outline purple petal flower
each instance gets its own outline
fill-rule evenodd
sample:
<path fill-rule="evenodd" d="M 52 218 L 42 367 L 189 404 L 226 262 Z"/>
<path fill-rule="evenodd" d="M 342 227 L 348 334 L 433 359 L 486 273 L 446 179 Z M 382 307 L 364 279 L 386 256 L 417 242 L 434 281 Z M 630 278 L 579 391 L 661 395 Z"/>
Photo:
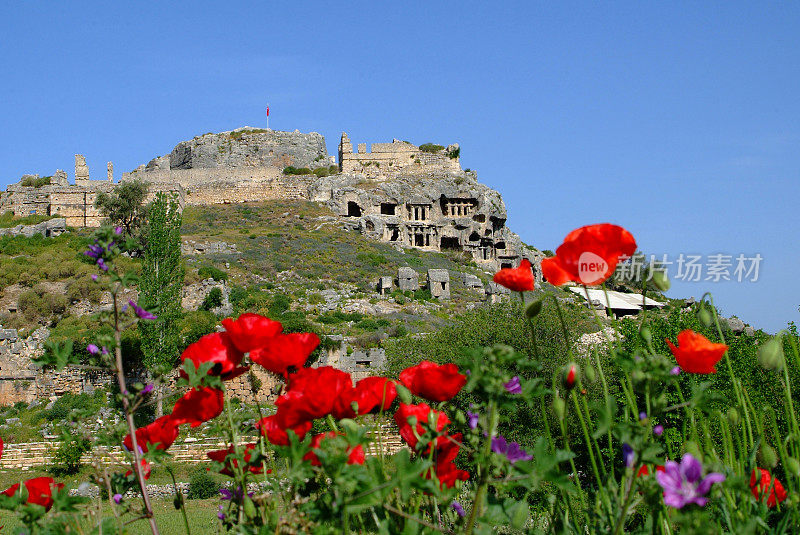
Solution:
<path fill-rule="evenodd" d="M 466 413 L 468 417 L 468 425 L 473 431 L 477 427 L 479 419 L 479 413 L 474 413 L 470 411 L 467 411 Z"/>
<path fill-rule="evenodd" d="M 464 517 L 466 513 L 463 507 L 459 502 L 455 501 L 451 502 L 451 506 L 455 511 L 458 515 L 460 517 Z"/>
<path fill-rule="evenodd" d="M 679 366 L 675 366 L 670 370 L 670 374 L 673 375 L 678 375 L 681 373 L 681 369 Z"/>
<path fill-rule="evenodd" d="M 94 344 L 88 344 L 86 350 L 90 353 L 94 355 L 96 355 L 100 353 L 100 349 Z"/>
<path fill-rule="evenodd" d="M 114 233 L 117 235 L 121 235 L 123 230 L 121 226 L 118 226 L 114 228 Z"/>
<path fill-rule="evenodd" d="M 510 381 L 504 384 L 505 389 L 512 394 L 521 394 L 522 390 L 519 378 L 518 376 L 514 376 Z"/>
<path fill-rule="evenodd" d="M 98 276 L 97 274 L 93 274 L 92 273 L 91 278 L 94 282 L 97 282 L 98 278 Z"/>
<path fill-rule="evenodd" d="M 509 442 L 502 436 L 499 435 L 491 439 L 491 450 L 495 453 L 503 455 L 508 459 L 511 464 L 521 460 L 525 461 L 533 459 L 533 456 L 529 454 L 515 442 Z"/>
<path fill-rule="evenodd" d="M 628 443 L 623 443 L 622 447 L 623 453 L 623 459 L 624 463 L 627 468 L 632 468 L 634 464 L 635 460 L 635 454 L 633 449 Z"/>
<path fill-rule="evenodd" d="M 713 483 L 719 483 L 725 480 L 725 475 L 718 473 L 710 473 L 703 479 L 702 474 L 702 466 L 700 461 L 687 452 L 683 457 L 680 464 L 674 461 L 667 461 L 664 472 L 656 472 L 656 477 L 659 484 L 664 490 L 664 500 L 666 505 L 679 509 L 688 504 L 695 504 L 699 506 L 705 506 L 708 500 L 705 496 L 710 490 Z"/>
<path fill-rule="evenodd" d="M 225 488 L 220 488 L 219 491 L 222 500 L 231 500 L 233 496 L 233 494 L 229 489 Z"/>
<path fill-rule="evenodd" d="M 141 394 L 146 394 L 152 391 L 154 387 L 154 385 L 152 384 L 148 384 L 141 390 Z"/>
<path fill-rule="evenodd" d="M 217 515 L 217 516 L 219 519 L 224 521 L 226 517 L 225 513 L 223 511 L 223 506 L 219 506 L 219 511 Z"/>
<path fill-rule="evenodd" d="M 639 413 L 639 416 L 640 420 L 643 420 L 647 418 L 647 416 L 646 412 L 643 411 Z"/>
<path fill-rule="evenodd" d="M 101 350 L 101 353 L 104 355 L 108 355 L 109 353 L 108 349 L 104 346 L 103 346 Z"/>
<path fill-rule="evenodd" d="M 134 310 L 137 316 L 141 319 L 153 320 L 157 319 L 157 316 L 149 312 L 136 304 L 133 300 L 129 300 L 129 304 Z"/>
<path fill-rule="evenodd" d="M 116 504 L 120 504 L 123 498 L 124 497 L 120 494 L 118 493 L 113 496 L 113 500 Z"/>
<path fill-rule="evenodd" d="M 659 436 L 661 436 L 662 435 L 664 430 L 663 426 L 659 424 L 659 425 L 654 426 L 653 431 L 654 435 Z"/>
<path fill-rule="evenodd" d="M 107 266 L 102 258 L 99 258 L 97 261 L 97 265 L 102 271 L 107 272 L 109 268 Z"/>

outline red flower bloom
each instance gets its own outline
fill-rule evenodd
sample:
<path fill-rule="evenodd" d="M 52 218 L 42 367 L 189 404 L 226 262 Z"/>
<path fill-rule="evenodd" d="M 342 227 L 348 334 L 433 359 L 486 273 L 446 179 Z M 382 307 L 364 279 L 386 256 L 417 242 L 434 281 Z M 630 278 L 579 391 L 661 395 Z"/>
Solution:
<path fill-rule="evenodd" d="M 434 412 L 435 423 L 437 431 L 441 431 L 451 422 L 445 413 L 431 409 L 427 404 L 422 403 L 414 405 L 409 405 L 401 403 L 394 416 L 396 422 L 399 428 L 399 432 L 401 436 L 411 447 L 415 449 L 418 441 L 417 435 L 421 435 L 425 432 L 421 424 L 428 423 L 430 414 Z M 413 426 L 408 422 L 408 418 L 414 416 L 417 420 L 417 424 Z"/>
<path fill-rule="evenodd" d="M 769 492 L 767 502 L 768 508 L 775 507 L 777 503 L 782 502 L 787 498 L 787 494 L 781 482 L 776 478 L 773 479 L 768 471 L 764 469 L 758 468 L 753 470 L 750 480 L 751 491 L 755 499 L 762 500 L 764 495 Z"/>
<path fill-rule="evenodd" d="M 222 390 L 215 388 L 207 387 L 203 387 L 199 389 L 192 388 L 187 392 L 176 402 L 171 416 L 176 425 L 189 424 L 194 428 L 205 422 L 216 418 L 222 411 L 224 407 L 224 395 Z"/>
<path fill-rule="evenodd" d="M 216 332 L 204 336 L 187 348 L 181 356 L 181 361 L 190 360 L 195 364 L 195 368 L 199 369 L 201 364 L 207 362 L 214 362 L 213 366 L 208 375 L 218 375 L 224 380 L 229 380 L 246 372 L 248 368 L 244 367 L 238 367 L 242 360 L 243 354 L 236 347 L 227 333 L 221 332 Z"/>
<path fill-rule="evenodd" d="M 348 393 L 341 396 L 335 405 L 333 412 L 334 417 L 338 419 L 345 418 L 354 418 L 356 414 L 352 404 L 356 403 L 358 407 L 358 415 L 362 415 L 388 409 L 397 395 L 394 381 L 381 377 L 367 377 L 358 381 L 355 387 Z"/>
<path fill-rule="evenodd" d="M 574 388 L 577 377 L 577 368 L 575 364 L 570 364 L 567 368 L 566 372 L 564 376 L 564 384 L 566 388 L 570 390 Z"/>
<path fill-rule="evenodd" d="M 238 319 L 227 318 L 222 321 L 222 325 L 226 330 L 231 340 L 238 350 L 242 352 L 250 352 L 267 344 L 271 338 L 279 334 L 282 330 L 282 326 L 280 322 L 274 321 L 264 316 L 252 313 L 241 314 Z"/>
<path fill-rule="evenodd" d="M 513 291 L 521 292 L 534 290 L 534 278 L 531 267 L 531 262 L 527 259 L 523 259 L 518 268 L 504 268 L 494 274 L 493 281 Z"/>
<path fill-rule="evenodd" d="M 277 414 L 262 419 L 256 423 L 256 427 L 260 430 L 261 434 L 265 436 L 269 442 L 275 445 L 280 445 L 284 446 L 289 444 L 287 429 L 291 429 L 297 435 L 299 440 L 303 439 L 312 426 L 312 421 L 303 422 L 293 427 L 288 428 L 281 424 Z"/>
<path fill-rule="evenodd" d="M 136 430 L 136 434 L 137 444 L 143 452 L 148 452 L 150 447 L 157 444 L 156 449 L 165 450 L 171 446 L 178 436 L 178 426 L 170 414 L 159 418 L 150 424 Z M 130 451 L 133 449 L 131 436 L 128 433 L 123 442 L 124 446 Z"/>
<path fill-rule="evenodd" d="M 313 437 L 310 444 L 311 450 L 302 458 L 305 460 L 310 461 L 313 466 L 322 466 L 314 450 L 320 448 L 323 439 L 331 438 L 336 436 L 336 432 L 330 431 L 329 432 L 318 434 Z M 356 445 L 358 446 L 348 448 L 348 457 L 347 464 L 357 464 L 362 465 L 365 461 L 365 453 L 362 445 Z"/>
<path fill-rule="evenodd" d="M 48 510 L 52 507 L 53 503 L 52 495 L 55 488 L 59 490 L 65 486 L 60 483 L 56 483 L 51 477 L 37 477 L 24 482 L 28 494 L 27 501 L 28 504 L 36 504 L 41 506 Z M 20 484 L 17 483 L 1 493 L 12 498 L 20 488 Z"/>
<path fill-rule="evenodd" d="M 721 359 L 728 348 L 726 344 L 712 343 L 701 334 L 688 330 L 683 330 L 677 337 L 679 346 L 677 347 L 668 340 L 666 341 L 681 369 L 690 373 L 705 374 L 716 373 L 715 365 Z"/>
<path fill-rule="evenodd" d="M 268 339 L 262 346 L 251 351 L 249 355 L 252 361 L 277 374 L 285 375 L 290 367 L 300 368 L 320 343 L 318 336 L 313 333 L 293 333 L 289 334 L 281 334 Z"/>
<path fill-rule="evenodd" d="M 0 458 L 2 458 L 3 449 L 4 445 L 3 441 L 0 437 Z"/>
<path fill-rule="evenodd" d="M 352 389 L 352 379 L 348 373 L 326 366 L 317 368 L 303 368 L 289 376 L 289 390 L 277 399 L 275 403 L 278 408 L 278 415 L 283 428 L 292 427 L 300 423 L 323 417 L 332 413 L 337 402 L 343 395 L 348 395 Z"/>
<path fill-rule="evenodd" d="M 630 257 L 636 250 L 636 243 L 632 235 L 620 226 L 605 223 L 581 227 L 569 233 L 556 251 L 556 256 L 543 259 L 541 265 L 544 278 L 552 284 L 559 286 L 571 281 L 586 285 L 599 285 L 613 273 L 621 257 Z"/>
<path fill-rule="evenodd" d="M 148 480 L 151 474 L 151 466 L 145 459 L 141 459 L 140 463 L 142 468 L 142 472 L 145 480 Z M 133 475 L 133 470 L 129 470 L 125 473 L 125 477 L 129 477 L 129 476 Z"/>
<path fill-rule="evenodd" d="M 216 450 L 207 452 L 207 456 L 212 460 L 224 464 L 223 469 L 218 473 L 232 477 L 234 476 L 233 468 L 238 467 L 239 463 L 238 459 L 233 459 L 227 460 L 227 457 L 235 453 L 235 448 L 231 445 L 228 449 Z M 255 443 L 244 445 L 244 452 L 243 456 L 246 465 L 245 469 L 254 474 L 259 474 L 263 472 L 263 465 L 250 465 L 252 457 L 253 451 L 256 447 Z M 271 474 L 271 469 L 266 472 Z"/>
<path fill-rule="evenodd" d="M 412 393 L 433 401 L 447 401 L 457 394 L 466 383 L 466 376 L 458 372 L 458 367 L 452 363 L 440 365 L 427 361 L 423 361 L 419 364 L 404 370 L 399 375 L 400 380 Z"/>
<path fill-rule="evenodd" d="M 454 462 L 450 461 L 448 462 L 437 462 L 435 466 L 435 472 L 440 484 L 440 488 L 452 488 L 457 480 L 465 481 L 469 479 L 469 473 L 457 468 Z"/>

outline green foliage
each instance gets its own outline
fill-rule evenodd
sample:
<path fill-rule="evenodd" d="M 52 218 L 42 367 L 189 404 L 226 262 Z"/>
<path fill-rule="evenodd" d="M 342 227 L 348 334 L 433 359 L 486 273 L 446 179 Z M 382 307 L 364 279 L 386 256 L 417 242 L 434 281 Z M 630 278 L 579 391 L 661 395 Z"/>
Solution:
<path fill-rule="evenodd" d="M 444 146 L 432 143 L 426 143 L 419 146 L 420 151 L 430 153 L 435 153 L 444 150 L 445 148 Z"/>
<path fill-rule="evenodd" d="M 91 446 L 91 441 L 84 437 L 78 436 L 71 434 L 64 434 L 61 438 L 59 446 L 52 458 L 52 464 L 48 467 L 48 471 L 54 475 L 61 476 L 75 474 L 80 471 L 82 465 L 81 458 L 83 454 L 90 450 Z"/>
<path fill-rule="evenodd" d="M 52 219 L 55 216 L 35 214 L 20 217 L 16 217 L 12 211 L 6 211 L 0 215 L 0 228 L 10 228 L 19 225 L 31 225 Z"/>
<path fill-rule="evenodd" d="M 460 147 L 458 147 L 447 151 L 447 156 L 452 159 L 455 159 L 459 157 L 460 153 Z"/>
<path fill-rule="evenodd" d="M 200 306 L 201 310 L 210 311 L 215 308 L 222 306 L 223 300 L 223 295 L 221 289 L 218 287 L 213 287 L 205 297 L 202 302 Z"/>
<path fill-rule="evenodd" d="M 347 313 L 337 310 L 318 316 L 317 321 L 324 324 L 338 324 L 346 322 L 359 322 L 364 318 L 363 314 L 357 312 Z"/>
<path fill-rule="evenodd" d="M 191 344 L 195 342 L 205 335 L 215 332 L 218 320 L 213 314 L 207 311 L 199 310 L 185 313 L 178 323 L 181 342 L 180 350 L 182 351 Z"/>
<path fill-rule="evenodd" d="M 147 184 L 139 179 L 122 182 L 115 187 L 112 193 L 101 192 L 97 194 L 95 205 L 105 217 L 109 219 L 113 225 L 122 227 L 126 236 L 133 237 L 137 235 L 140 227 L 146 220 L 146 209 L 144 205 L 148 190 Z"/>
<path fill-rule="evenodd" d="M 373 267 L 377 267 L 388 264 L 388 258 L 381 254 L 371 252 L 367 253 L 359 253 L 356 257 L 359 262 L 367 265 Z"/>
<path fill-rule="evenodd" d="M 283 169 L 283 175 L 306 175 L 315 174 L 312 170 L 306 167 L 300 168 L 296 168 L 293 166 L 288 166 Z"/>
<path fill-rule="evenodd" d="M 219 496 L 219 485 L 215 480 L 208 472 L 207 468 L 200 467 L 191 475 L 187 497 L 189 499 L 207 499 Z"/>
<path fill-rule="evenodd" d="M 21 180 L 20 185 L 26 187 L 30 187 L 39 188 L 43 186 L 51 184 L 51 176 L 38 177 L 33 177 L 31 176 Z"/>
<path fill-rule="evenodd" d="M 176 199 L 170 199 L 163 193 L 158 193 L 148 209 L 148 222 L 145 232 L 145 246 L 141 276 L 139 282 L 139 305 L 155 312 L 157 320 L 137 322 L 141 335 L 145 366 L 152 370 L 171 367 L 178 359 L 180 342 L 178 321 L 182 313 L 181 296 L 185 273 L 181 259 L 181 242 L 180 231 L 182 220 L 179 206 Z"/>
<path fill-rule="evenodd" d="M 234 131 L 229 133 L 228 136 L 231 140 L 240 141 L 245 134 L 251 134 L 266 133 L 270 130 L 262 129 L 241 129 L 243 130 Z"/>
<path fill-rule="evenodd" d="M 213 266 L 209 265 L 205 265 L 198 269 L 198 276 L 202 279 L 206 279 L 210 278 L 214 280 L 219 282 L 228 280 L 228 274 L 224 271 Z"/>

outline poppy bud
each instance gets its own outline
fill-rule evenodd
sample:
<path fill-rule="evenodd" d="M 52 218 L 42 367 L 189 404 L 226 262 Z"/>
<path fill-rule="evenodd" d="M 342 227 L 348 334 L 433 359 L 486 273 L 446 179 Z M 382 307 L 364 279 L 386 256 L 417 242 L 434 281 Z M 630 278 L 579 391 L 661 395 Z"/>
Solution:
<path fill-rule="evenodd" d="M 662 292 L 665 292 L 669 290 L 671 286 L 671 283 L 665 271 L 661 270 L 655 270 L 652 274 L 652 281 L 656 288 Z"/>
<path fill-rule="evenodd" d="M 589 383 L 594 383 L 596 380 L 596 372 L 594 368 L 591 364 L 587 364 L 584 368 L 584 375 L 586 379 Z"/>
<path fill-rule="evenodd" d="M 760 346 L 757 352 L 757 358 L 762 367 L 769 370 L 779 371 L 783 369 L 784 361 L 784 356 L 782 340 L 780 336 L 772 338 Z"/>
<path fill-rule="evenodd" d="M 410 391 L 403 385 L 399 383 L 395 383 L 395 386 L 398 397 L 402 403 L 409 405 L 412 403 L 412 397 Z"/>
<path fill-rule="evenodd" d="M 243 508 L 246 516 L 251 519 L 256 517 L 257 513 L 255 505 L 249 496 L 245 496 L 243 502 L 244 500 Z"/>
<path fill-rule="evenodd" d="M 731 425 L 738 426 L 740 422 L 740 414 L 736 408 L 730 408 L 727 412 L 727 417 Z"/>
<path fill-rule="evenodd" d="M 543 303 L 542 304 L 543 299 L 538 299 L 527 306 L 525 313 L 527 318 L 531 319 L 538 315 L 541 312 Z"/>
<path fill-rule="evenodd" d="M 710 327 L 713 323 L 713 316 L 708 310 L 705 305 L 701 305 L 698 311 L 698 318 L 705 327 Z"/>
<path fill-rule="evenodd" d="M 652 344 L 652 335 L 651 330 L 647 327 L 642 327 L 640 331 L 640 335 L 643 340 L 648 344 Z"/>
<path fill-rule="evenodd" d="M 791 473 L 796 477 L 800 476 L 800 462 L 796 459 L 792 457 L 786 458 L 786 468 L 787 472 Z"/>
<path fill-rule="evenodd" d="M 559 420 L 563 420 L 564 418 L 566 406 L 564 400 L 557 396 L 554 396 L 552 403 L 552 407 L 555 414 Z"/>
<path fill-rule="evenodd" d="M 571 363 L 567 365 L 564 375 L 563 382 L 565 387 L 569 390 L 573 389 L 578 379 L 579 373 L 578 367 L 575 363 Z"/>
<path fill-rule="evenodd" d="M 776 451 L 771 446 L 764 444 L 759 448 L 758 456 L 759 464 L 766 467 L 770 468 L 774 468 L 777 464 L 778 460 Z"/>

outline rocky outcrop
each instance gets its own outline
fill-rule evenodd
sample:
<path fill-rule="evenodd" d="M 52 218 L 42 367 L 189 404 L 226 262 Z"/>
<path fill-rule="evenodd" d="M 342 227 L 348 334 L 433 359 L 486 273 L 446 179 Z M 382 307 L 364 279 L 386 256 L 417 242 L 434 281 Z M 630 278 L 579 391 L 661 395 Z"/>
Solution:
<path fill-rule="evenodd" d="M 66 218 L 55 218 L 33 225 L 19 225 L 9 228 L 0 228 L 0 236 L 18 236 L 31 237 L 37 234 L 40 234 L 45 237 L 52 237 L 57 236 L 66 231 Z"/>

